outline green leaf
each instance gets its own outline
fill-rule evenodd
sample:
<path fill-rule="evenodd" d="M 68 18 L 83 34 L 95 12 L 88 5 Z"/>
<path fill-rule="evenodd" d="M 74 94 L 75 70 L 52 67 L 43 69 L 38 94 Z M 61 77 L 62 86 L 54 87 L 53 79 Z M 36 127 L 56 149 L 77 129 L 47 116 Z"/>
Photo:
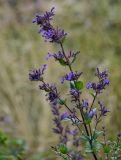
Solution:
<path fill-rule="evenodd" d="M 90 145 L 89 140 L 86 144 L 85 151 L 86 153 L 90 153 L 94 152 L 95 153 L 99 151 L 101 147 L 101 144 L 97 141 L 92 141 L 92 145 Z"/>
<path fill-rule="evenodd" d="M 4 144 L 3 145 L 5 144 L 7 140 L 7 136 L 2 132 L 0 132 L 0 144 Z"/>
<path fill-rule="evenodd" d="M 92 146 L 93 152 L 98 152 L 102 146 L 98 141 L 94 140 L 92 143 Z"/>
<path fill-rule="evenodd" d="M 118 146 L 119 149 L 121 149 L 121 143 L 119 143 Z"/>
<path fill-rule="evenodd" d="M 58 59 L 59 62 L 62 66 L 66 66 L 68 64 L 62 59 Z"/>
<path fill-rule="evenodd" d="M 75 84 L 75 88 L 78 90 L 82 90 L 83 88 L 83 82 L 81 81 L 76 81 Z"/>
<path fill-rule="evenodd" d="M 90 141 L 90 137 L 86 135 L 85 136 L 84 134 L 80 136 L 80 139 L 86 142 Z"/>
<path fill-rule="evenodd" d="M 62 154 L 67 154 L 68 152 L 68 148 L 64 145 L 60 145 L 59 150 Z"/>
<path fill-rule="evenodd" d="M 88 153 L 92 153 L 93 151 L 89 143 L 90 142 L 87 142 L 85 148 L 85 152 Z"/>
<path fill-rule="evenodd" d="M 102 132 L 104 131 L 99 131 L 95 130 L 93 135 L 93 139 L 95 139 L 95 140 L 104 133 Z"/>
<path fill-rule="evenodd" d="M 93 118 L 89 118 L 85 120 L 84 123 L 88 125 L 89 124 L 91 123 L 92 119 Z"/>
<path fill-rule="evenodd" d="M 108 154 L 110 151 L 110 147 L 107 145 L 105 145 L 104 148 L 104 153 Z"/>

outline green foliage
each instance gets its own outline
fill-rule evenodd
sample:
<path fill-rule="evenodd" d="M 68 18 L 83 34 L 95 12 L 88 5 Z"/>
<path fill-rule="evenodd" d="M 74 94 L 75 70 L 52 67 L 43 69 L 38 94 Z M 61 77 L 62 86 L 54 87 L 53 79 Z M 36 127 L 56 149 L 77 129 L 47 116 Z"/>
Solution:
<path fill-rule="evenodd" d="M 83 88 L 83 82 L 81 81 L 76 81 L 75 84 L 75 88 L 78 90 L 82 90 Z"/>
<path fill-rule="evenodd" d="M 105 145 L 104 148 L 104 153 L 108 154 L 110 151 L 110 147 L 107 145 Z"/>
<path fill-rule="evenodd" d="M 57 60 L 59 61 L 59 62 L 62 66 L 66 66 L 67 65 L 65 61 L 62 59 Z"/>
<path fill-rule="evenodd" d="M 93 153 L 94 152 L 95 153 L 100 151 L 101 145 L 97 140 L 92 140 L 91 144 L 91 146 L 89 142 L 86 143 L 85 152 L 88 153 Z"/>
<path fill-rule="evenodd" d="M 102 136 L 103 132 L 104 131 L 100 131 L 94 130 L 93 139 L 95 140 L 100 136 Z"/>
<path fill-rule="evenodd" d="M 78 81 L 74 82 L 76 81 L 71 81 L 70 84 L 70 88 L 73 89 L 82 90 L 83 88 L 83 82 L 82 81 Z"/>
<path fill-rule="evenodd" d="M 68 148 L 66 146 L 62 144 L 61 146 L 60 144 L 59 151 L 63 154 L 67 154 L 68 152 Z"/>
<path fill-rule="evenodd" d="M 13 139 L 9 138 L 2 132 L 0 132 L 0 160 L 21 160 L 25 155 L 26 150 L 26 146 L 25 141 L 24 141 L 20 139 Z"/>
<path fill-rule="evenodd" d="M 102 135 L 102 132 L 96 131 L 95 131 L 92 137 L 90 137 L 86 135 L 81 135 L 81 137 L 80 137 L 82 141 L 84 141 L 86 145 L 85 144 L 85 149 L 83 150 L 87 153 L 91 153 L 94 152 L 95 153 L 100 151 L 98 150 L 100 150 L 102 146 L 100 142 L 98 142 L 97 138 Z"/>

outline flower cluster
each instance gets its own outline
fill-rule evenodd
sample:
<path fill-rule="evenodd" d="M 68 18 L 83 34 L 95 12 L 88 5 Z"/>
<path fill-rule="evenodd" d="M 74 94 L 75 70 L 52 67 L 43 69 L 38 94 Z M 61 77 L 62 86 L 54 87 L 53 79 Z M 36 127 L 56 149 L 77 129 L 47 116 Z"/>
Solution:
<path fill-rule="evenodd" d="M 58 53 L 48 53 L 47 57 L 46 58 L 47 60 L 52 57 L 56 60 L 54 61 L 59 61 L 59 63 L 65 66 L 69 64 L 68 63 L 72 64 L 72 62 L 73 64 L 77 56 L 80 52 L 79 51 L 75 52 L 70 51 L 69 53 L 66 53 L 66 58 L 65 55 L 64 56 L 63 51 L 58 51 Z"/>
<path fill-rule="evenodd" d="M 73 73 L 72 71 L 70 72 L 61 78 L 61 83 L 64 83 L 65 79 L 67 81 L 77 81 L 81 75 L 83 73 L 81 72 L 78 73 L 78 72 Z"/>
<path fill-rule="evenodd" d="M 108 84 L 109 86 L 110 81 L 108 79 L 108 75 L 107 70 L 106 70 L 102 72 L 99 71 L 99 68 L 97 68 L 96 71 L 96 75 L 98 78 L 98 83 L 93 82 L 89 82 L 87 85 L 87 89 L 93 88 L 92 89 L 97 93 L 101 93 L 102 91 L 102 89 L 103 91 Z"/>
<path fill-rule="evenodd" d="M 43 80 L 43 83 L 39 85 L 40 90 L 44 90 L 46 93 L 47 99 L 50 103 L 57 104 L 59 97 L 59 93 L 55 85 L 51 85 L 47 83 L 46 84 Z"/>
<path fill-rule="evenodd" d="M 44 72 L 46 69 L 46 64 L 44 64 L 42 70 L 38 69 L 30 71 L 29 75 L 29 79 L 32 81 L 42 81 L 43 79 Z"/>
<path fill-rule="evenodd" d="M 44 38 L 45 43 L 46 41 L 53 42 L 61 43 L 67 34 L 68 33 L 65 33 L 63 29 L 57 27 L 56 30 L 51 24 L 52 19 L 53 21 L 54 11 L 54 7 L 50 10 L 52 11 L 47 12 L 43 15 L 36 14 L 36 18 L 33 19 L 33 23 L 37 23 L 35 24 L 40 25 L 40 29 L 39 29 L 38 33 L 41 33 L 43 38 Z"/>
<path fill-rule="evenodd" d="M 106 116 L 106 115 L 109 111 L 99 100 L 98 102 L 100 109 L 99 108 L 100 113 L 102 116 Z"/>
<path fill-rule="evenodd" d="M 61 60 L 59 59 L 64 59 L 64 55 L 63 55 L 62 51 L 58 51 L 58 53 L 57 54 L 53 53 L 48 53 L 47 60 L 51 57 L 52 57 L 57 61 Z"/>
<path fill-rule="evenodd" d="M 73 87 L 70 91 L 70 93 L 72 101 L 76 102 L 76 100 L 77 102 L 79 98 L 81 93 L 83 92 L 76 90 L 78 89 L 73 89 Z"/>

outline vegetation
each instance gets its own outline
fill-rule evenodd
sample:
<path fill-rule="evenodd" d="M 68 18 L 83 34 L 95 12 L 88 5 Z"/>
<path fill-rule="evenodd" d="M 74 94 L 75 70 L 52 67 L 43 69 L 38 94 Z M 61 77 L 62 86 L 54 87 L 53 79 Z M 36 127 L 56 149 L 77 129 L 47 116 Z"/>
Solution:
<path fill-rule="evenodd" d="M 121 67 L 120 63 L 121 57 L 121 38 L 120 34 L 121 30 L 121 21 L 120 17 L 121 9 L 121 4 L 120 0 L 95 0 L 91 1 L 85 0 L 75 0 L 73 5 L 73 1 L 51 1 L 38 0 L 34 1 L 30 0 L 23 0 L 19 1 L 15 0 L 2 0 L 0 3 L 0 44 L 1 44 L 0 51 L 1 55 L 0 62 L 1 73 L 0 74 L 0 105 L 1 103 L 0 111 L 0 126 L 6 133 L 12 137 L 23 137 L 27 142 L 29 147 L 35 152 L 35 150 L 40 152 L 49 150 L 48 143 L 53 143 L 57 140 L 52 138 L 50 124 L 51 120 L 50 112 L 47 106 L 48 105 L 46 101 L 44 101 L 43 94 L 39 93 L 38 89 L 35 89 L 35 86 L 30 83 L 28 79 L 27 74 L 30 68 L 37 67 L 39 68 L 43 61 L 43 54 L 50 50 L 55 51 L 56 47 L 50 46 L 48 48 L 44 48 L 43 42 L 36 32 L 36 28 L 31 23 L 34 13 L 41 10 L 44 11 L 49 3 L 50 9 L 53 4 L 56 6 L 58 15 L 56 22 L 62 26 L 69 34 L 69 42 L 66 42 L 66 49 L 77 49 L 81 51 L 81 53 L 76 67 L 79 67 L 81 71 L 85 70 L 84 78 L 93 80 L 92 74 L 97 66 L 104 68 L 108 68 L 111 85 L 110 89 L 102 97 L 111 111 L 110 115 L 106 123 L 110 126 L 110 131 L 109 129 L 110 136 L 115 132 L 121 130 L 120 120 L 121 106 L 121 101 L 120 103 L 121 95 L 120 83 L 121 75 Z M 47 65 L 51 65 L 47 74 L 50 81 L 53 77 L 53 72 L 59 77 L 63 72 L 59 66 L 56 68 L 50 61 Z M 66 93 L 66 88 L 64 87 L 62 92 Z M 58 73 L 57 68 L 61 71 Z"/>

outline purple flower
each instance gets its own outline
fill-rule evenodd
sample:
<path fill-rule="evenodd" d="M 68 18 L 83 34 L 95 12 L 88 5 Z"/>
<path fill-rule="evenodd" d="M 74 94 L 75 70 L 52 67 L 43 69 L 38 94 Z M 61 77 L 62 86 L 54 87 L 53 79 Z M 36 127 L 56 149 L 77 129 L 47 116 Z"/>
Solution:
<path fill-rule="evenodd" d="M 53 86 L 51 91 L 48 93 L 48 97 L 47 100 L 48 100 L 52 103 L 59 103 L 57 102 L 59 97 L 59 93 L 57 91 L 56 87 Z"/>
<path fill-rule="evenodd" d="M 51 87 L 48 83 L 44 83 L 40 85 L 39 86 L 40 90 L 44 90 L 45 92 L 49 92 Z"/>
<path fill-rule="evenodd" d="M 34 70 L 32 70 L 29 74 L 29 79 L 32 81 L 41 81 L 42 80 L 42 76 L 40 75 L 42 75 L 40 69 L 36 70 L 38 69 Z"/>
<path fill-rule="evenodd" d="M 109 86 L 110 81 L 108 79 L 108 75 L 107 70 L 105 70 L 102 72 L 99 71 L 99 68 L 97 68 L 96 71 L 96 75 L 98 78 L 98 83 L 90 82 L 87 84 L 86 88 L 88 89 L 92 88 L 96 93 L 101 93 L 102 91 L 102 89 L 103 91 L 108 84 Z"/>
<path fill-rule="evenodd" d="M 59 116 L 60 115 L 59 111 L 59 107 L 56 105 L 52 105 L 51 112 L 52 110 L 53 115 Z"/>
<path fill-rule="evenodd" d="M 29 79 L 32 81 L 42 81 L 43 79 L 44 71 L 46 70 L 46 66 L 48 65 L 44 64 L 42 70 L 40 72 L 40 69 L 38 69 L 30 71 L 29 75 Z"/>
<path fill-rule="evenodd" d="M 73 160 L 83 160 L 82 156 L 81 156 L 80 152 L 76 151 L 72 151 L 71 156 Z"/>
<path fill-rule="evenodd" d="M 96 116 L 96 108 L 95 108 L 91 110 L 88 115 L 89 118 L 93 118 L 94 116 L 95 114 Z"/>
<path fill-rule="evenodd" d="M 56 28 L 56 29 L 50 24 L 52 23 L 50 23 L 53 18 L 54 14 L 55 16 L 53 9 L 54 11 L 54 7 L 50 10 L 52 11 L 47 12 L 43 15 L 36 14 L 36 17 L 33 21 L 33 23 L 37 23 L 35 24 L 40 25 L 40 29 L 39 29 L 38 33 L 41 33 L 43 38 L 44 38 L 45 43 L 46 42 L 48 41 L 50 42 L 54 42 L 61 43 L 63 39 L 68 34 L 66 33 L 65 33 L 63 29 L 59 28 Z"/>
<path fill-rule="evenodd" d="M 75 130 L 70 130 L 69 134 L 75 136 L 79 133 L 78 132 L 77 129 L 73 129 Z"/>
<path fill-rule="evenodd" d="M 88 89 L 92 88 L 92 84 L 93 83 L 89 82 L 86 87 Z"/>
<path fill-rule="evenodd" d="M 110 82 L 106 77 L 103 82 L 105 86 L 106 85 L 109 85 Z"/>
<path fill-rule="evenodd" d="M 42 70 L 42 74 L 44 74 L 45 69 L 46 71 L 47 66 L 48 65 L 44 64 Z"/>
<path fill-rule="evenodd" d="M 65 61 L 67 61 L 65 58 L 65 56 L 64 56 L 62 51 L 58 51 L 58 53 L 54 54 L 56 53 L 48 53 L 48 54 L 46 58 L 47 60 L 52 57 L 56 60 L 54 61 L 60 61 L 61 62 L 62 61 L 66 63 L 64 64 L 69 63 Z M 81 52 L 74 52 L 70 51 L 69 53 L 66 53 L 66 56 L 68 59 L 70 63 L 70 64 L 74 62 L 76 58 L 76 56 Z"/>
<path fill-rule="evenodd" d="M 74 72 L 69 72 L 69 73 L 62 77 L 61 79 L 61 83 L 64 83 L 65 80 L 70 81 L 77 81 L 81 75 L 83 73 L 81 72 L 77 73 L 79 72 L 72 73 Z"/>
<path fill-rule="evenodd" d="M 69 116 L 68 112 L 64 112 L 61 116 L 61 120 L 68 119 L 69 117 Z"/>
<path fill-rule="evenodd" d="M 61 134 L 63 130 L 63 127 L 59 127 L 57 128 L 53 128 L 53 132 L 57 134 Z"/>
<path fill-rule="evenodd" d="M 84 109 L 85 107 L 87 111 L 89 106 L 87 105 L 89 105 L 88 100 L 89 99 L 85 99 L 83 102 L 82 106 Z"/>
<path fill-rule="evenodd" d="M 107 78 L 108 77 L 108 73 L 107 70 L 105 70 L 101 72 L 100 71 L 98 67 L 96 70 L 96 75 L 99 79 L 103 78 Z"/>
<path fill-rule="evenodd" d="M 66 133 L 65 135 L 60 137 L 60 144 L 65 144 L 66 145 L 68 141 L 68 137 Z"/>
<path fill-rule="evenodd" d="M 77 101 L 79 99 L 80 95 L 82 92 L 76 89 L 71 89 L 70 92 L 70 96 L 71 94 L 72 101 Z"/>
<path fill-rule="evenodd" d="M 58 51 L 58 53 L 57 54 L 53 53 L 48 53 L 46 60 L 47 58 L 47 60 L 52 57 L 56 60 L 64 59 L 64 55 L 63 55 L 62 51 Z"/>
<path fill-rule="evenodd" d="M 99 111 L 100 111 L 102 116 L 106 116 L 107 112 L 109 112 L 109 110 L 104 106 L 103 105 L 99 100 L 98 103 L 100 107 Z"/>
<path fill-rule="evenodd" d="M 51 101 L 50 102 L 50 103 L 55 104 L 59 103 L 58 102 L 59 94 L 56 87 L 54 85 L 50 85 L 47 83 L 48 84 L 44 83 L 40 85 L 39 86 L 40 90 L 43 90 L 48 93 L 45 95 L 47 96 L 47 100 Z"/>
<path fill-rule="evenodd" d="M 56 14 L 54 14 L 54 8 L 55 10 L 54 6 L 51 10 L 52 11 L 47 12 L 46 11 L 44 15 L 42 15 L 36 14 L 36 18 L 33 19 L 33 23 L 37 23 L 37 25 L 43 26 L 47 26 L 45 25 L 50 24 L 50 21 L 54 18 L 52 17 Z"/>
<path fill-rule="evenodd" d="M 55 42 L 60 43 L 67 34 L 67 33 L 64 32 L 64 30 L 59 28 L 60 29 L 56 28 L 58 29 L 52 29 L 46 30 L 42 29 L 41 28 L 40 33 L 42 33 L 42 37 L 46 40 L 43 41 L 47 42 L 47 41 L 51 42 Z"/>
<path fill-rule="evenodd" d="M 61 119 L 58 117 L 56 117 L 53 119 L 55 126 L 56 124 L 56 128 L 53 128 L 53 131 L 58 134 L 62 134 L 63 130 L 63 126 L 61 124 Z"/>

